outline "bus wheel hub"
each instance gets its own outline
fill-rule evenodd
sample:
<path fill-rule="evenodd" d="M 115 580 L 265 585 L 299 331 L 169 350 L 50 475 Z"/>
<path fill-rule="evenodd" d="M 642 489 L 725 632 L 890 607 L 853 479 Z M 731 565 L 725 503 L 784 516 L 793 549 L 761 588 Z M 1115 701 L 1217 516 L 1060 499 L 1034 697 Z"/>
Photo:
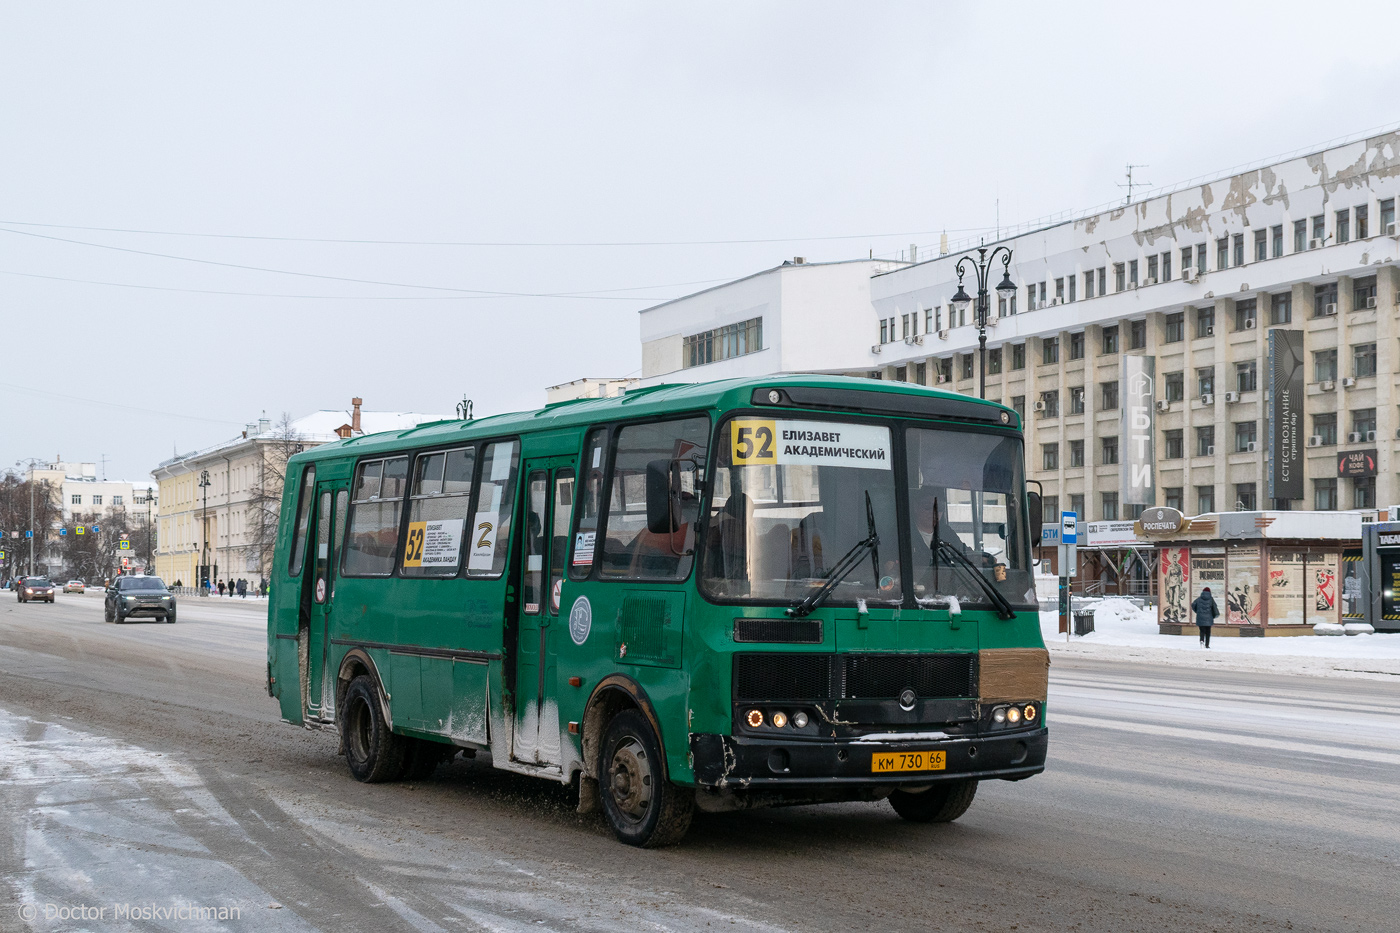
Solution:
<path fill-rule="evenodd" d="M 635 740 L 629 740 L 618 747 L 613 755 L 610 767 L 610 785 L 613 797 L 619 810 L 633 818 L 641 818 L 645 813 L 650 801 L 652 778 L 651 771 L 645 750 Z"/>

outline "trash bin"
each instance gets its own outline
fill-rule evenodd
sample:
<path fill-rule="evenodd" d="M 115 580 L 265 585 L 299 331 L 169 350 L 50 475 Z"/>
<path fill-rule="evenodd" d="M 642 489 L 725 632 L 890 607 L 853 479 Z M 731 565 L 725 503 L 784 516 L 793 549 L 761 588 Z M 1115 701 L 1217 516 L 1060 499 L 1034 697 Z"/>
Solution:
<path fill-rule="evenodd" d="M 1078 636 L 1086 635 L 1094 631 L 1094 610 L 1078 610 L 1073 613 L 1074 629 L 1074 634 Z"/>

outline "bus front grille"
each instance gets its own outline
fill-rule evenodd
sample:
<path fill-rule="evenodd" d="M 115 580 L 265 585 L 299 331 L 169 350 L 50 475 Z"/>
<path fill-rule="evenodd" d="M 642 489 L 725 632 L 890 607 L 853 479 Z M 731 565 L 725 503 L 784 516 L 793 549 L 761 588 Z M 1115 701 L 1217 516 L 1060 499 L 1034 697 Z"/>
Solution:
<path fill-rule="evenodd" d="M 919 698 L 960 698 L 977 696 L 978 655 L 969 653 L 909 654 L 740 653 L 734 656 L 734 696 L 736 700 L 851 700 L 896 699 L 906 689 L 912 689 Z"/>

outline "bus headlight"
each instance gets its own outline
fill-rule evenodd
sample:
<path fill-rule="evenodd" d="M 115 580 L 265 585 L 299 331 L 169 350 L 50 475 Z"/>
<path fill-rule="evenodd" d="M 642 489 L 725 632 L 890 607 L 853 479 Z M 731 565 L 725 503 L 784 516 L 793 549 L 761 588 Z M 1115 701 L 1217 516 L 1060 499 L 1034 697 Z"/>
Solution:
<path fill-rule="evenodd" d="M 794 727 L 800 729 L 804 728 L 808 725 L 809 719 L 806 713 L 799 711 L 794 714 L 792 718 L 792 723 Z"/>
<path fill-rule="evenodd" d="M 1005 708 L 998 708 L 993 711 L 992 718 L 994 722 L 999 725 L 1005 723 L 1007 719 L 1007 712 Z"/>
<path fill-rule="evenodd" d="M 749 726 L 753 728 L 757 728 L 762 726 L 764 721 L 763 713 L 757 709 L 751 709 L 746 715 L 746 721 Z"/>
<path fill-rule="evenodd" d="M 771 718 L 772 725 L 777 728 L 784 728 L 788 722 L 788 718 L 786 714 L 780 711 L 772 713 Z"/>
<path fill-rule="evenodd" d="M 1006 711 L 1005 716 L 1008 723 L 1012 725 L 1018 724 L 1021 720 L 1022 716 L 1021 711 L 1018 707 L 1011 707 Z"/>

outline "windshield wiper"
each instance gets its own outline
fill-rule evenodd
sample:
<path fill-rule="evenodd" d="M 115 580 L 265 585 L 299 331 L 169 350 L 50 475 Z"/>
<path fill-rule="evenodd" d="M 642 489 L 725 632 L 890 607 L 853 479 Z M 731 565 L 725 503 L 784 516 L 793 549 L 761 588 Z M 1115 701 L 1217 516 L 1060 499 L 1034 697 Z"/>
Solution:
<path fill-rule="evenodd" d="M 939 540 L 937 544 L 939 552 L 958 559 L 990 598 L 996 607 L 999 616 L 1005 620 L 1014 619 L 1015 613 L 1006 597 L 987 579 L 966 554 L 959 550 L 950 543 Z"/>
<path fill-rule="evenodd" d="M 856 543 L 828 574 L 820 587 L 785 612 L 789 617 L 802 618 L 820 606 L 835 588 L 857 567 L 867 551 L 871 554 L 872 567 L 877 585 L 879 581 L 878 537 L 869 491 L 865 495 L 867 511 L 867 537 Z"/>

